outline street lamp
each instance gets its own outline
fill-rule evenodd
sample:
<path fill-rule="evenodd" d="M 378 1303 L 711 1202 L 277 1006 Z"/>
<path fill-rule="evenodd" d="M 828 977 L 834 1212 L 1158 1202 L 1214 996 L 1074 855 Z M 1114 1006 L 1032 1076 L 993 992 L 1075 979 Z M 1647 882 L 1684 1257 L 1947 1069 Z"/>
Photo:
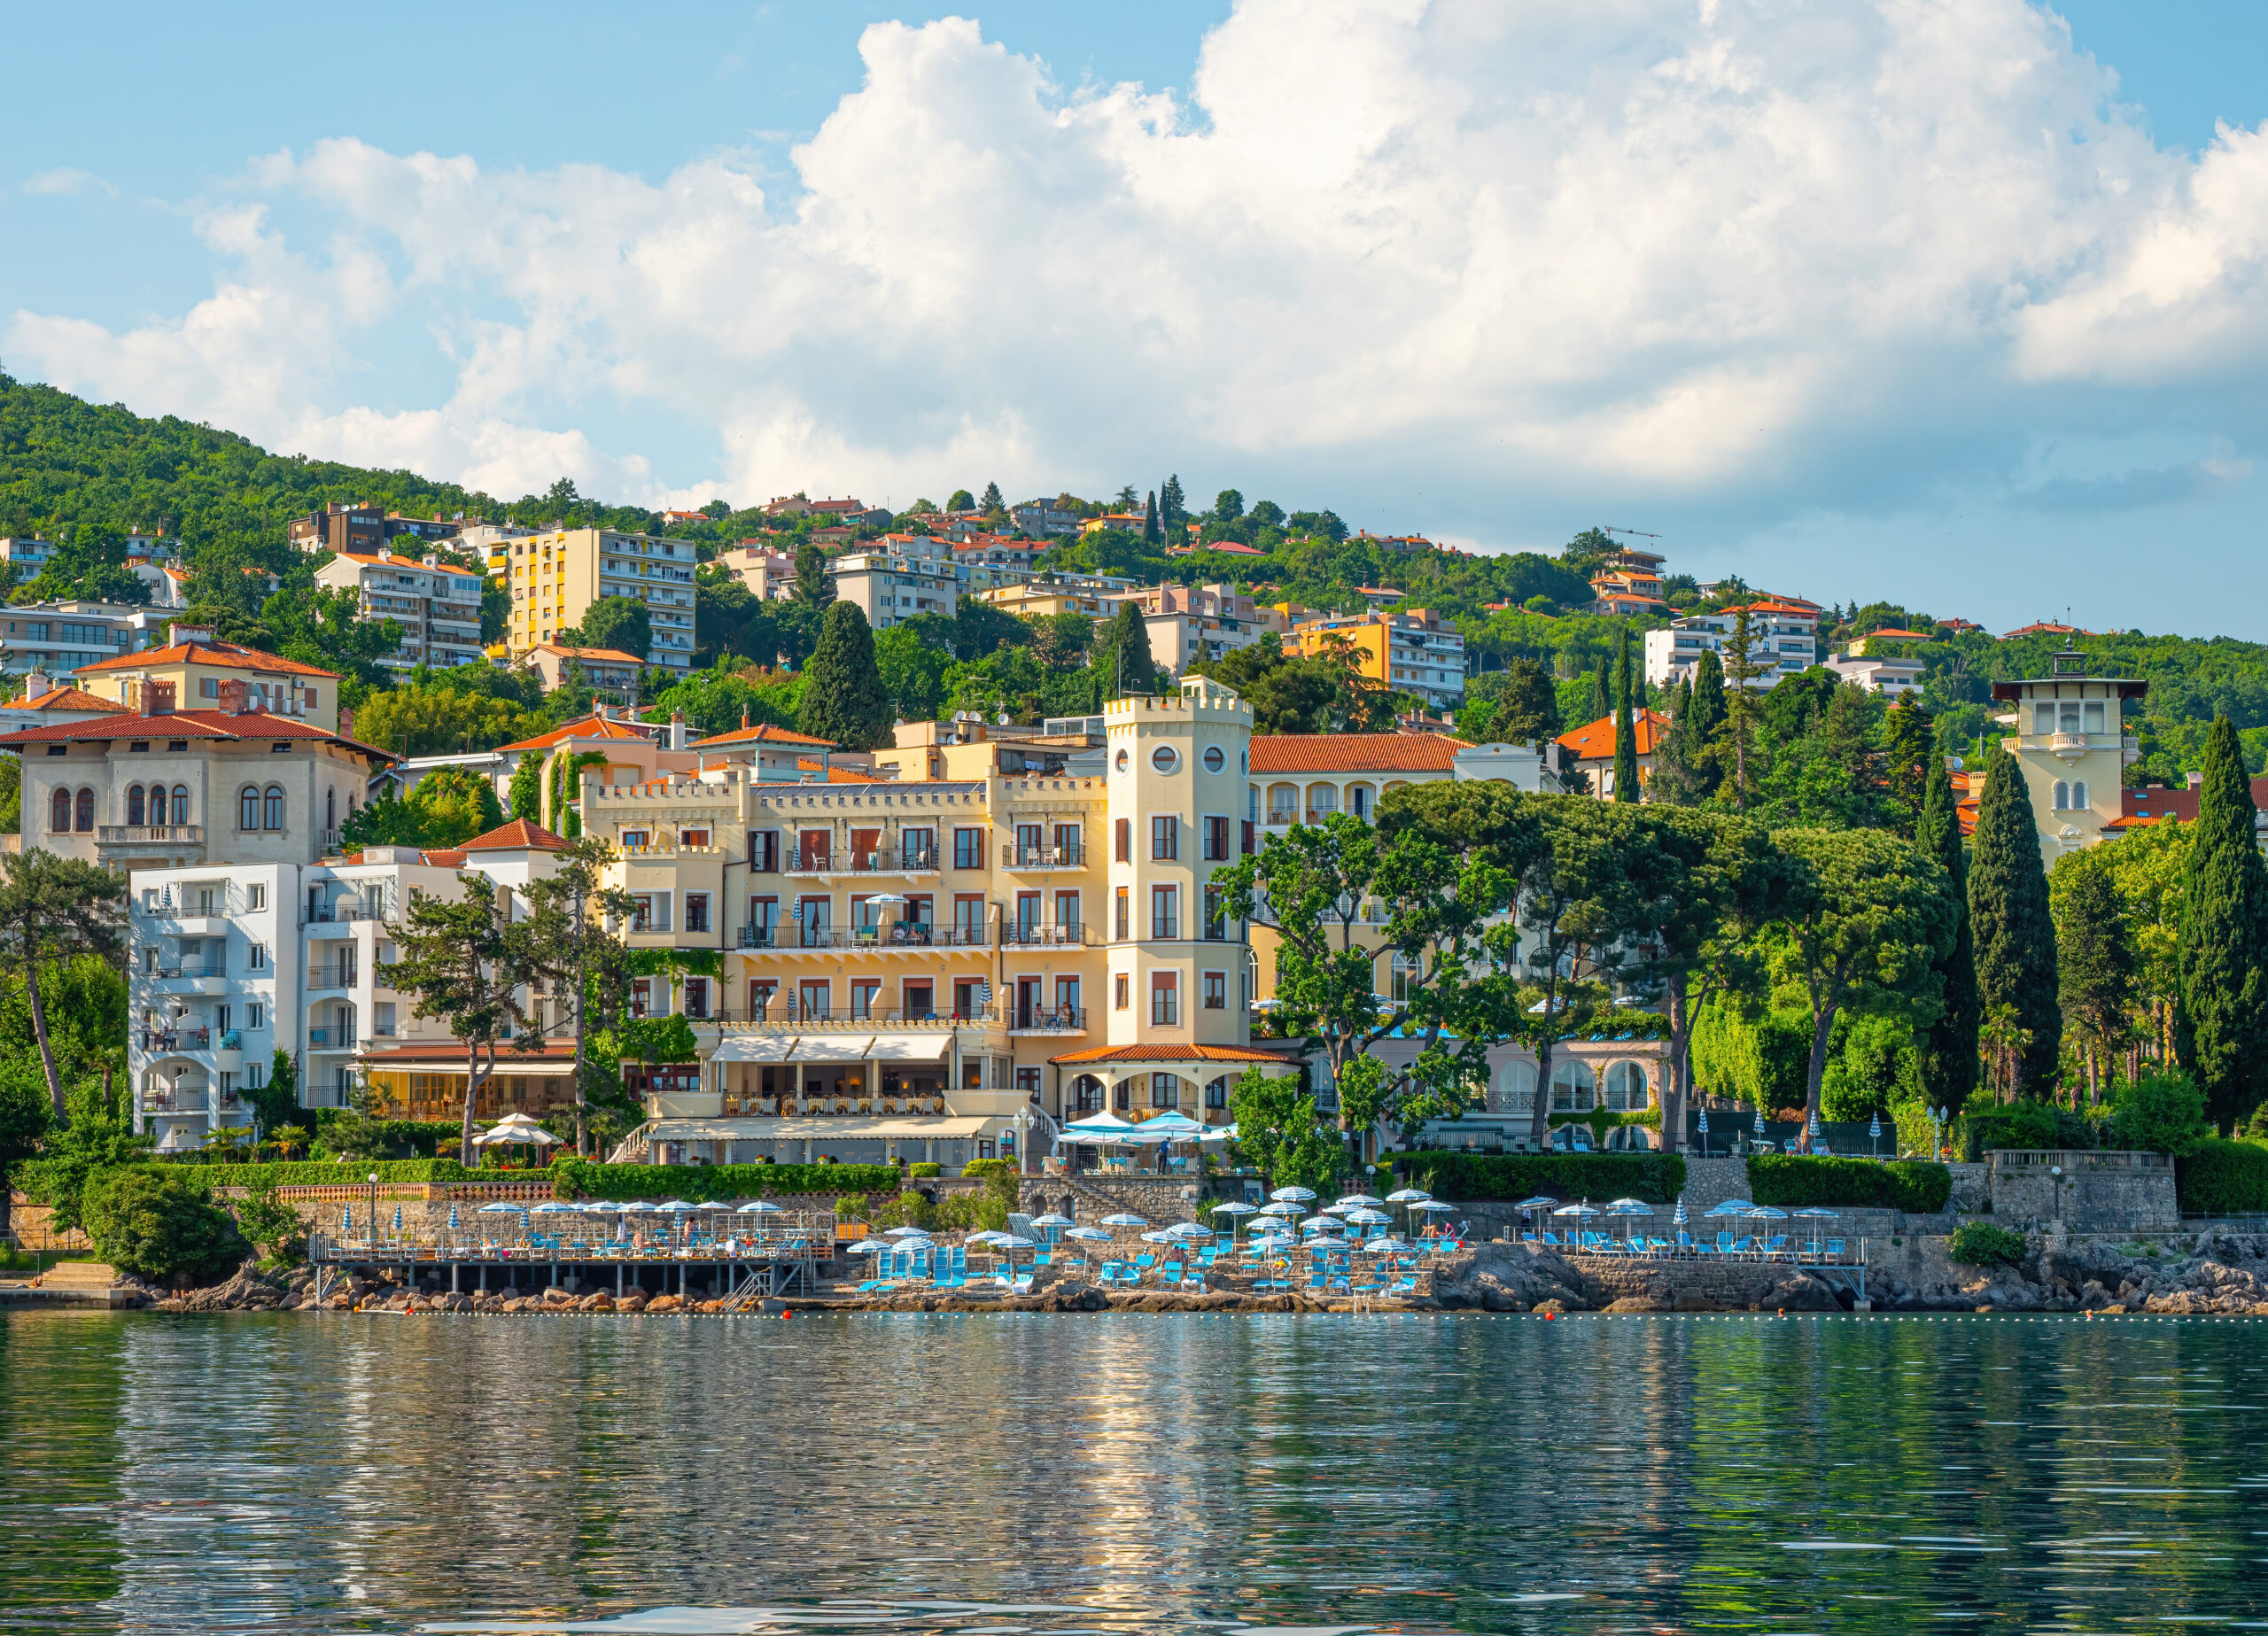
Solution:
<path fill-rule="evenodd" d="M 2054 1203 L 2053 1223 L 2060 1229 L 2062 1223 L 2060 1195 L 2062 1169 L 2060 1165 L 2051 1167 L 2051 1178 L 2054 1187 Z"/>
<path fill-rule="evenodd" d="M 371 1172 L 367 1178 L 369 1185 L 369 1223 L 368 1231 L 374 1249 L 376 1244 L 376 1187 L 379 1179 L 377 1172 Z"/>

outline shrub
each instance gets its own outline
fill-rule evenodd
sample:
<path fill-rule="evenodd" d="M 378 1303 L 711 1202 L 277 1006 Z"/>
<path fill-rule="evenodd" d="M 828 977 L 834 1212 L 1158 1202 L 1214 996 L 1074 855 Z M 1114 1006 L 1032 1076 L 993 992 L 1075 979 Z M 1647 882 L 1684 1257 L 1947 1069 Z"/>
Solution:
<path fill-rule="evenodd" d="M 181 1273 L 200 1281 L 218 1278 L 245 1260 L 252 1252 L 230 1215 L 180 1171 L 136 1167 L 113 1170 L 98 1176 L 86 1190 L 82 1207 L 88 1233 L 102 1259 L 123 1272 L 161 1280 Z"/>
<path fill-rule="evenodd" d="M 2041 1102 L 2024 1100 L 2004 1105 L 1970 1104 L 1961 1115 L 1962 1152 L 1969 1162 L 1980 1161 L 1986 1152 L 1998 1149 L 2037 1150 L 2055 1148 L 2060 1141 L 2055 1110 Z"/>
<path fill-rule="evenodd" d="M 2253 1213 L 2268 1212 L 2268 1147 L 2251 1142 L 2209 1137 L 2200 1140 L 2175 1161 L 2177 1186 L 2180 1209 L 2186 1213 L 2207 1214 Z"/>
<path fill-rule="evenodd" d="M 2112 1101 L 2111 1125 L 2117 1142 L 2124 1147 L 2182 1156 L 2192 1152 L 2199 1144 L 2215 1134 L 2208 1120 L 2203 1092 L 2185 1074 L 2171 1074 L 2149 1076 L 2118 1087 Z"/>
<path fill-rule="evenodd" d="M 1568 1198 L 1611 1198 L 1627 1195 L 1650 1203 L 1670 1203 L 1684 1190 L 1685 1165 L 1682 1157 L 1656 1152 L 1483 1156 L 1442 1151 L 1421 1151 L 1393 1155 L 1396 1166 L 1415 1182 L 1445 1198 L 1511 1201 L 1549 1190 Z"/>
<path fill-rule="evenodd" d="M 303 1253 L 307 1229 L 299 1215 L 289 1206 L 276 1199 L 273 1183 L 249 1188 L 246 1197 L 235 1205 L 235 1217 L 238 1229 L 245 1238 L 277 1260 L 296 1260 Z"/>
<path fill-rule="evenodd" d="M 398 1160 L 298 1161 L 265 1164 L 175 1164 L 165 1161 L 146 1167 L 189 1175 L 204 1188 L 243 1187 L 254 1190 L 285 1185 L 346 1185 L 362 1182 L 374 1172 L 384 1183 L 439 1182 L 478 1179 L 479 1173 L 467 1170 L 452 1159 Z"/>
<path fill-rule="evenodd" d="M 667 1166 L 611 1164 L 563 1157 L 549 1167 L 555 1194 L 606 1200 L 629 1200 L 679 1197 L 695 1203 L 785 1194 L 836 1196 L 852 1191 L 894 1197 L 903 1182 L 895 1165 L 766 1165 Z"/>
<path fill-rule="evenodd" d="M 2029 1250 L 2023 1235 L 1985 1223 L 1968 1223 L 1957 1229 L 1947 1239 L 1947 1255 L 1955 1263 L 1983 1267 L 2019 1264 Z"/>
<path fill-rule="evenodd" d="M 909 1169 L 910 1175 L 919 1178 L 931 1178 L 942 1176 L 942 1164 L 933 1161 L 911 1163 Z"/>
<path fill-rule="evenodd" d="M 975 1224 L 997 1230 L 1006 1228 L 1008 1214 L 1018 1208 L 1021 1198 L 1021 1173 L 1016 1159 L 997 1159 L 970 1162 L 963 1167 L 962 1175 L 983 1179 L 987 1182 L 986 1194 L 977 1206 Z"/>
<path fill-rule="evenodd" d="M 1923 1160 L 1880 1163 L 1858 1159 L 1758 1153 L 1748 1159 L 1747 1172 L 1754 1202 L 1779 1206 L 1831 1206 L 1892 1208 L 1913 1213 L 1932 1213 L 1943 1209 L 1951 1191 L 1951 1175 L 1947 1166 Z"/>

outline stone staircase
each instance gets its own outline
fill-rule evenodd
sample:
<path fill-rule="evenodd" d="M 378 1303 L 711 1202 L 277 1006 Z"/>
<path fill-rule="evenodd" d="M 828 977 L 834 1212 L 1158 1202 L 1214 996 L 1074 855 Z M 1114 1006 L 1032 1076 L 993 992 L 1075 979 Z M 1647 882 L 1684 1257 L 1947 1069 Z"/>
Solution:
<path fill-rule="evenodd" d="M 1062 1209 L 1067 1198 L 1074 1206 L 1065 1213 L 1082 1224 L 1091 1225 L 1107 1216 L 1122 1213 L 1139 1214 L 1159 1227 L 1192 1217 L 1195 1207 L 1183 1194 L 1196 1188 L 1199 1178 L 1157 1175 L 1094 1178 L 1063 1175 L 1021 1177 L 1021 1204 L 1029 1213 Z"/>
<path fill-rule="evenodd" d="M 118 1276 L 113 1268 L 106 1264 L 92 1261 L 64 1261 L 49 1268 L 41 1277 L 40 1287 L 43 1289 L 105 1291 L 118 1283 Z"/>

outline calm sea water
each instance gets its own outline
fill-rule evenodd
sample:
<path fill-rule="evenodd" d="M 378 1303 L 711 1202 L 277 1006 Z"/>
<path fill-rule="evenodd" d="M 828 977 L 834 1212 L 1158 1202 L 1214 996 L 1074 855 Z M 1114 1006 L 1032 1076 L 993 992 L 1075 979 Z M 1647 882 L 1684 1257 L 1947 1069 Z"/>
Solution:
<path fill-rule="evenodd" d="M 1303 1628 L 1534 1632 L 2077 1632 L 2268 1624 L 2268 1322 L 1959 1318 L 1823 1319 L 867 1315 L 769 1320 L 221 1317 L 17 1312 L 0 1319 L 0 1631 L 311 1632 L 432 1630 L 1056 1632 Z"/>

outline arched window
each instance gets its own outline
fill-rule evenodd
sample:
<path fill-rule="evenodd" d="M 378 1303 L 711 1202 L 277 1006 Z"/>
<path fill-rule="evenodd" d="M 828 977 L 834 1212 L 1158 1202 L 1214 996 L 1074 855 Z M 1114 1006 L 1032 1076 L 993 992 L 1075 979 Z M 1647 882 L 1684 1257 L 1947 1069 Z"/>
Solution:
<path fill-rule="evenodd" d="M 170 821 L 174 825 L 183 825 L 190 821 L 189 793 L 185 785 L 176 785 L 173 788 Z"/>
<path fill-rule="evenodd" d="M 1651 1100 L 1644 1066 L 1636 1061 L 1620 1061 L 1610 1066 L 1606 1078 L 1606 1108 L 1611 1111 L 1643 1111 L 1650 1105 Z"/>
<path fill-rule="evenodd" d="M 2073 810 L 2085 810 L 2088 804 L 2086 784 L 2083 781 L 2074 781 L 2070 787 L 2070 806 Z"/>
<path fill-rule="evenodd" d="M 240 830 L 257 830 L 260 826 L 260 802 L 258 791 L 253 787 L 246 786 L 240 790 L 238 826 Z"/>
<path fill-rule="evenodd" d="M 279 787 L 270 786 L 266 792 L 264 828 L 273 831 L 280 831 L 284 828 L 284 793 Z"/>
<path fill-rule="evenodd" d="M 72 801 L 69 790 L 59 788 L 53 793 L 50 810 L 50 830 L 54 833 L 64 834 L 71 831 Z"/>
<path fill-rule="evenodd" d="M 1596 1078 L 1588 1064 L 1573 1059 L 1564 1059 L 1554 1067 L 1552 1077 L 1552 1109 L 1556 1112 L 1588 1112 L 1593 1107 Z"/>
<path fill-rule="evenodd" d="M 1114 1107 L 1116 1112 L 1124 1113 L 1130 1110 L 1132 1080 L 1120 1081 L 1114 1088 L 1113 1096 Z"/>
<path fill-rule="evenodd" d="M 1533 1063 L 1516 1061 L 1508 1066 L 1503 1076 L 1499 1111 L 1513 1113 L 1534 1113 L 1536 1068 Z"/>
<path fill-rule="evenodd" d="M 2053 787 L 2053 809 L 2059 811 L 2068 810 L 2070 804 L 2070 787 L 2064 781 L 2057 780 Z"/>
<path fill-rule="evenodd" d="M 152 785 L 149 790 L 149 823 L 154 826 L 163 826 L 168 823 L 168 807 L 165 787 L 159 785 Z"/>
<path fill-rule="evenodd" d="M 337 792 L 335 788 L 326 792 L 325 803 L 325 829 L 335 829 L 338 824 L 337 807 Z"/>
<path fill-rule="evenodd" d="M 82 833 L 90 833 L 94 830 L 95 796 L 91 788 L 82 788 L 78 793 L 76 800 L 76 829 Z"/>
<path fill-rule="evenodd" d="M 1208 1109 L 1219 1109 L 1225 1110 L 1228 1105 L 1229 1080 L 1225 1075 L 1208 1082 L 1206 1088 L 1205 1105 Z"/>
<path fill-rule="evenodd" d="M 136 783 L 128 789 L 126 803 L 126 822 L 128 826 L 140 826 L 145 823 L 145 799 L 143 787 Z"/>

